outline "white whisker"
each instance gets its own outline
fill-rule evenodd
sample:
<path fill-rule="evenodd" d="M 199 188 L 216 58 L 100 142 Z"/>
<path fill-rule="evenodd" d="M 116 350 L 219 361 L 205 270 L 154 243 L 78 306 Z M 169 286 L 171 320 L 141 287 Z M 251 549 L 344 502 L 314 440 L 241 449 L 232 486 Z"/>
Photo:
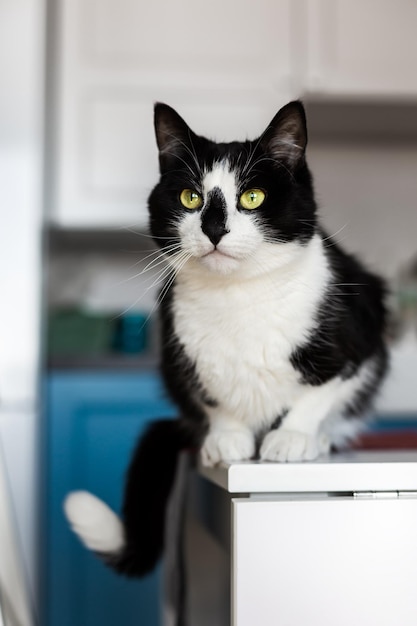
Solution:
<path fill-rule="evenodd" d="M 323 238 L 322 239 L 323 242 L 333 239 L 335 237 L 341 232 L 348 226 L 348 223 L 346 223 L 334 233 L 333 234 Z"/>
<path fill-rule="evenodd" d="M 116 283 L 115 287 L 127 283 L 154 270 L 161 265 L 168 263 L 168 253 L 164 251 L 156 250 L 153 254 L 159 253 L 157 257 L 152 259 L 148 264 L 137 273 Z M 181 250 L 180 244 L 176 244 L 170 247 L 168 251 L 169 253 L 174 254 L 176 249 Z M 148 255 L 148 256 L 138 261 L 133 265 L 128 268 L 132 269 L 152 255 Z"/>

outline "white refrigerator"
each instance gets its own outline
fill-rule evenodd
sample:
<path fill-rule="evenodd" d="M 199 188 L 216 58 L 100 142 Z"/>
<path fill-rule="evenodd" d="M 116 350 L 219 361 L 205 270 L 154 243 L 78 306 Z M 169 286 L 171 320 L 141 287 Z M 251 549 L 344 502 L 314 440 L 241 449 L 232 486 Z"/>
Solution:
<path fill-rule="evenodd" d="M 2 523 L 0 530 L 0 541 L 15 541 L 22 556 L 20 572 L 28 583 L 27 587 L 31 605 L 36 601 L 36 525 L 38 501 L 37 458 L 37 440 L 39 412 L 39 375 L 41 323 L 42 256 L 43 134 L 45 9 L 43 0 L 4 0 L 0 5 L 0 299 L 0 455 Z M 3 550 L 0 561 L 0 581 L 8 596 L 23 598 L 21 593 L 15 589 L 16 559 Z M 6 513 L 5 497 L 10 505 Z"/>

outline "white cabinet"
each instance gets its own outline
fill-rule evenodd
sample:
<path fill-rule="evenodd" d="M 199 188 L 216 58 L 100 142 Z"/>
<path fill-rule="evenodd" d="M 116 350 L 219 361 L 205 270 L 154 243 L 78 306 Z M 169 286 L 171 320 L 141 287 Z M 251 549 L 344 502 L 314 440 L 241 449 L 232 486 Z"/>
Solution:
<path fill-rule="evenodd" d="M 306 0 L 307 20 L 307 40 L 304 84 L 307 93 L 312 93 L 348 96 L 417 96 L 417 73 L 415 69 L 417 58 L 417 3 L 413 0 Z"/>
<path fill-rule="evenodd" d="M 200 603 L 194 606 L 194 615 L 204 614 L 204 603 L 215 604 L 221 596 L 221 590 L 213 594 L 214 582 L 219 573 L 228 570 L 231 579 L 230 602 L 231 622 L 227 621 L 228 606 L 219 610 L 215 623 L 237 626 L 301 626 L 351 626 L 414 626 L 417 622 L 417 603 L 415 591 L 417 572 L 417 540 L 415 529 L 417 518 L 417 452 L 356 452 L 352 451 L 319 459 L 311 463 L 282 464 L 251 462 L 224 464 L 214 468 L 202 468 L 196 480 L 197 506 L 195 511 L 199 524 L 216 540 L 227 560 L 215 569 L 205 569 L 204 589 L 200 593 Z M 205 554 L 195 549 L 187 553 L 189 597 L 195 597 L 196 580 L 192 574 L 207 565 Z"/>
<path fill-rule="evenodd" d="M 223 140 L 258 135 L 279 107 L 292 95 L 292 60 L 291 0 L 252 2 L 248 0 L 183 0 L 151 2 L 136 0 L 60 0 L 58 4 L 55 54 L 56 120 L 52 140 L 53 146 L 50 221 L 58 225 L 68 227 L 114 227 L 128 225 L 142 226 L 146 221 L 146 199 L 157 178 L 157 154 L 153 133 L 153 102 L 160 100 L 174 106 L 196 131 Z"/>
<path fill-rule="evenodd" d="M 160 100 L 174 106 L 197 132 L 222 141 L 257 136 L 279 108 L 292 97 L 316 95 L 337 96 L 417 96 L 417 73 L 414 68 L 417 57 L 417 3 L 413 0 L 274 0 L 211 0 L 162 0 L 146 3 L 140 0 L 57 0 L 53 51 L 55 75 L 55 121 L 50 127 L 52 150 L 49 173 L 51 182 L 50 221 L 64 227 L 113 227 L 129 225 L 143 227 L 147 220 L 146 199 L 157 178 L 157 155 L 153 132 L 153 102 Z"/>

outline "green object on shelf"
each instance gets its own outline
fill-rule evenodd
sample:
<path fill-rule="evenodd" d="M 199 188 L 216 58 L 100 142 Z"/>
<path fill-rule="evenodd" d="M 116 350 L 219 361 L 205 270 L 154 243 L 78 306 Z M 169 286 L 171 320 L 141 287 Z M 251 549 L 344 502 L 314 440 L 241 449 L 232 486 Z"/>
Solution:
<path fill-rule="evenodd" d="M 47 340 L 48 354 L 54 356 L 95 355 L 110 352 L 114 328 L 114 321 L 111 316 L 89 313 L 74 309 L 68 310 L 58 310 L 50 312 L 48 325 Z"/>

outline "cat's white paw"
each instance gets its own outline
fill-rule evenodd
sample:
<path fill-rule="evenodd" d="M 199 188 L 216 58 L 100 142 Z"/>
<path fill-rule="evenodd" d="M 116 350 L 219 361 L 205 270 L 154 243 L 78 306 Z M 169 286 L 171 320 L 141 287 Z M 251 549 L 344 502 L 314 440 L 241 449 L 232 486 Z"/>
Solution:
<path fill-rule="evenodd" d="M 324 435 L 316 436 L 297 431 L 290 430 L 283 428 L 270 431 L 265 437 L 260 450 L 260 456 L 261 460 L 281 462 L 312 461 L 320 455 L 329 451 L 329 441 Z"/>
<path fill-rule="evenodd" d="M 247 460 L 253 457 L 255 453 L 255 441 L 251 431 L 235 429 L 226 430 L 214 430 L 207 435 L 201 450 L 201 458 L 203 465 L 210 467 L 222 461 L 229 462 Z"/>

